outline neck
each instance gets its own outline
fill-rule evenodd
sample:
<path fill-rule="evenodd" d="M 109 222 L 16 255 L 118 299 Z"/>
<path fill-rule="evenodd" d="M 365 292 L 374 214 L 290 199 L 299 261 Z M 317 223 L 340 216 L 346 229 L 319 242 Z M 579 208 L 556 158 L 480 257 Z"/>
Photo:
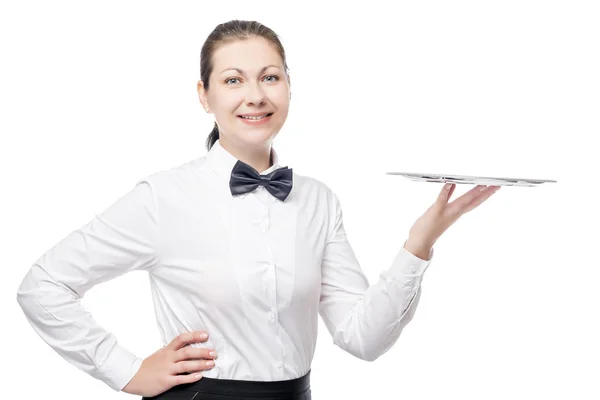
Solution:
<path fill-rule="evenodd" d="M 250 146 L 246 143 L 232 143 L 220 137 L 219 140 L 221 146 L 236 158 L 252 167 L 260 173 L 262 173 L 273 165 L 271 146 L 270 142 L 265 145 L 259 146 Z"/>

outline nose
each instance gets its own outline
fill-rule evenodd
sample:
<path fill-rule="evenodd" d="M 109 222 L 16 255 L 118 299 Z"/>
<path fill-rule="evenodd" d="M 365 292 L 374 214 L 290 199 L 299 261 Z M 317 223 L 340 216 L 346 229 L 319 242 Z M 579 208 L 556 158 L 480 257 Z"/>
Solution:
<path fill-rule="evenodd" d="M 246 96 L 246 103 L 248 104 L 261 105 L 265 103 L 265 93 L 259 83 L 258 83 L 248 85 L 248 90 Z"/>

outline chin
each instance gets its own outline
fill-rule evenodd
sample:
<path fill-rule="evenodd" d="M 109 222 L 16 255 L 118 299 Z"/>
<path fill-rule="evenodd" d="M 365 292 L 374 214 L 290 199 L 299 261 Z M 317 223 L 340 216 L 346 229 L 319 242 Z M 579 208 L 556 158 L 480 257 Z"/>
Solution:
<path fill-rule="evenodd" d="M 255 130 L 253 131 L 240 132 L 237 136 L 239 141 L 251 146 L 261 146 L 270 141 L 277 135 L 270 130 Z"/>

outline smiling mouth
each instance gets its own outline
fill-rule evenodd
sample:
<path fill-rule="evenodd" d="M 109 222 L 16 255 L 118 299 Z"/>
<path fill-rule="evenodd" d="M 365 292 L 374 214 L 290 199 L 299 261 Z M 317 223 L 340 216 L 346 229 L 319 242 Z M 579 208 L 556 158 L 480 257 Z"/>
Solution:
<path fill-rule="evenodd" d="M 272 113 L 268 113 L 261 116 L 238 116 L 238 118 L 246 119 L 251 120 L 259 120 L 268 117 L 269 117 L 274 114 Z"/>

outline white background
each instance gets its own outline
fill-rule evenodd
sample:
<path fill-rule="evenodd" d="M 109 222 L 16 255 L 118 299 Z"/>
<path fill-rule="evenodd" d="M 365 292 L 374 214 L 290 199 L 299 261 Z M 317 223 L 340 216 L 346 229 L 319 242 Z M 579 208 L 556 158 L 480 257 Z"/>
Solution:
<path fill-rule="evenodd" d="M 374 284 L 406 239 L 411 226 L 436 198 L 443 184 L 418 182 L 384 174 L 387 170 L 548 179 L 559 181 L 534 187 L 504 187 L 479 207 L 460 218 L 435 244 L 436 254 L 423 280 L 423 294 L 414 318 L 393 348 L 373 363 L 362 361 L 335 347 L 322 321 L 311 376 L 313 399 L 600 399 L 599 261 L 597 240 L 599 223 L 598 146 L 600 99 L 600 15 L 596 1 L 426 1 L 398 3 L 377 0 L 363 3 L 299 2 L 6 1 L 0 7 L 1 63 L 0 171 L 2 180 L 1 213 L 2 273 L 2 397 L 18 398 L 111 399 L 135 397 L 117 392 L 73 367 L 51 350 L 31 329 L 16 301 L 16 289 L 32 263 L 51 247 L 131 189 L 139 178 L 206 154 L 204 144 L 214 122 L 198 102 L 199 56 L 203 42 L 217 24 L 234 19 L 258 20 L 277 32 L 286 50 L 293 92 L 288 119 L 274 142 L 282 162 L 329 185 L 340 196 L 348 237 L 369 280 Z M 87 309 L 130 350 L 145 358 L 160 347 L 146 272 L 137 271 L 93 288 L 83 300 Z M 459 185 L 450 202 L 473 186 Z"/>

